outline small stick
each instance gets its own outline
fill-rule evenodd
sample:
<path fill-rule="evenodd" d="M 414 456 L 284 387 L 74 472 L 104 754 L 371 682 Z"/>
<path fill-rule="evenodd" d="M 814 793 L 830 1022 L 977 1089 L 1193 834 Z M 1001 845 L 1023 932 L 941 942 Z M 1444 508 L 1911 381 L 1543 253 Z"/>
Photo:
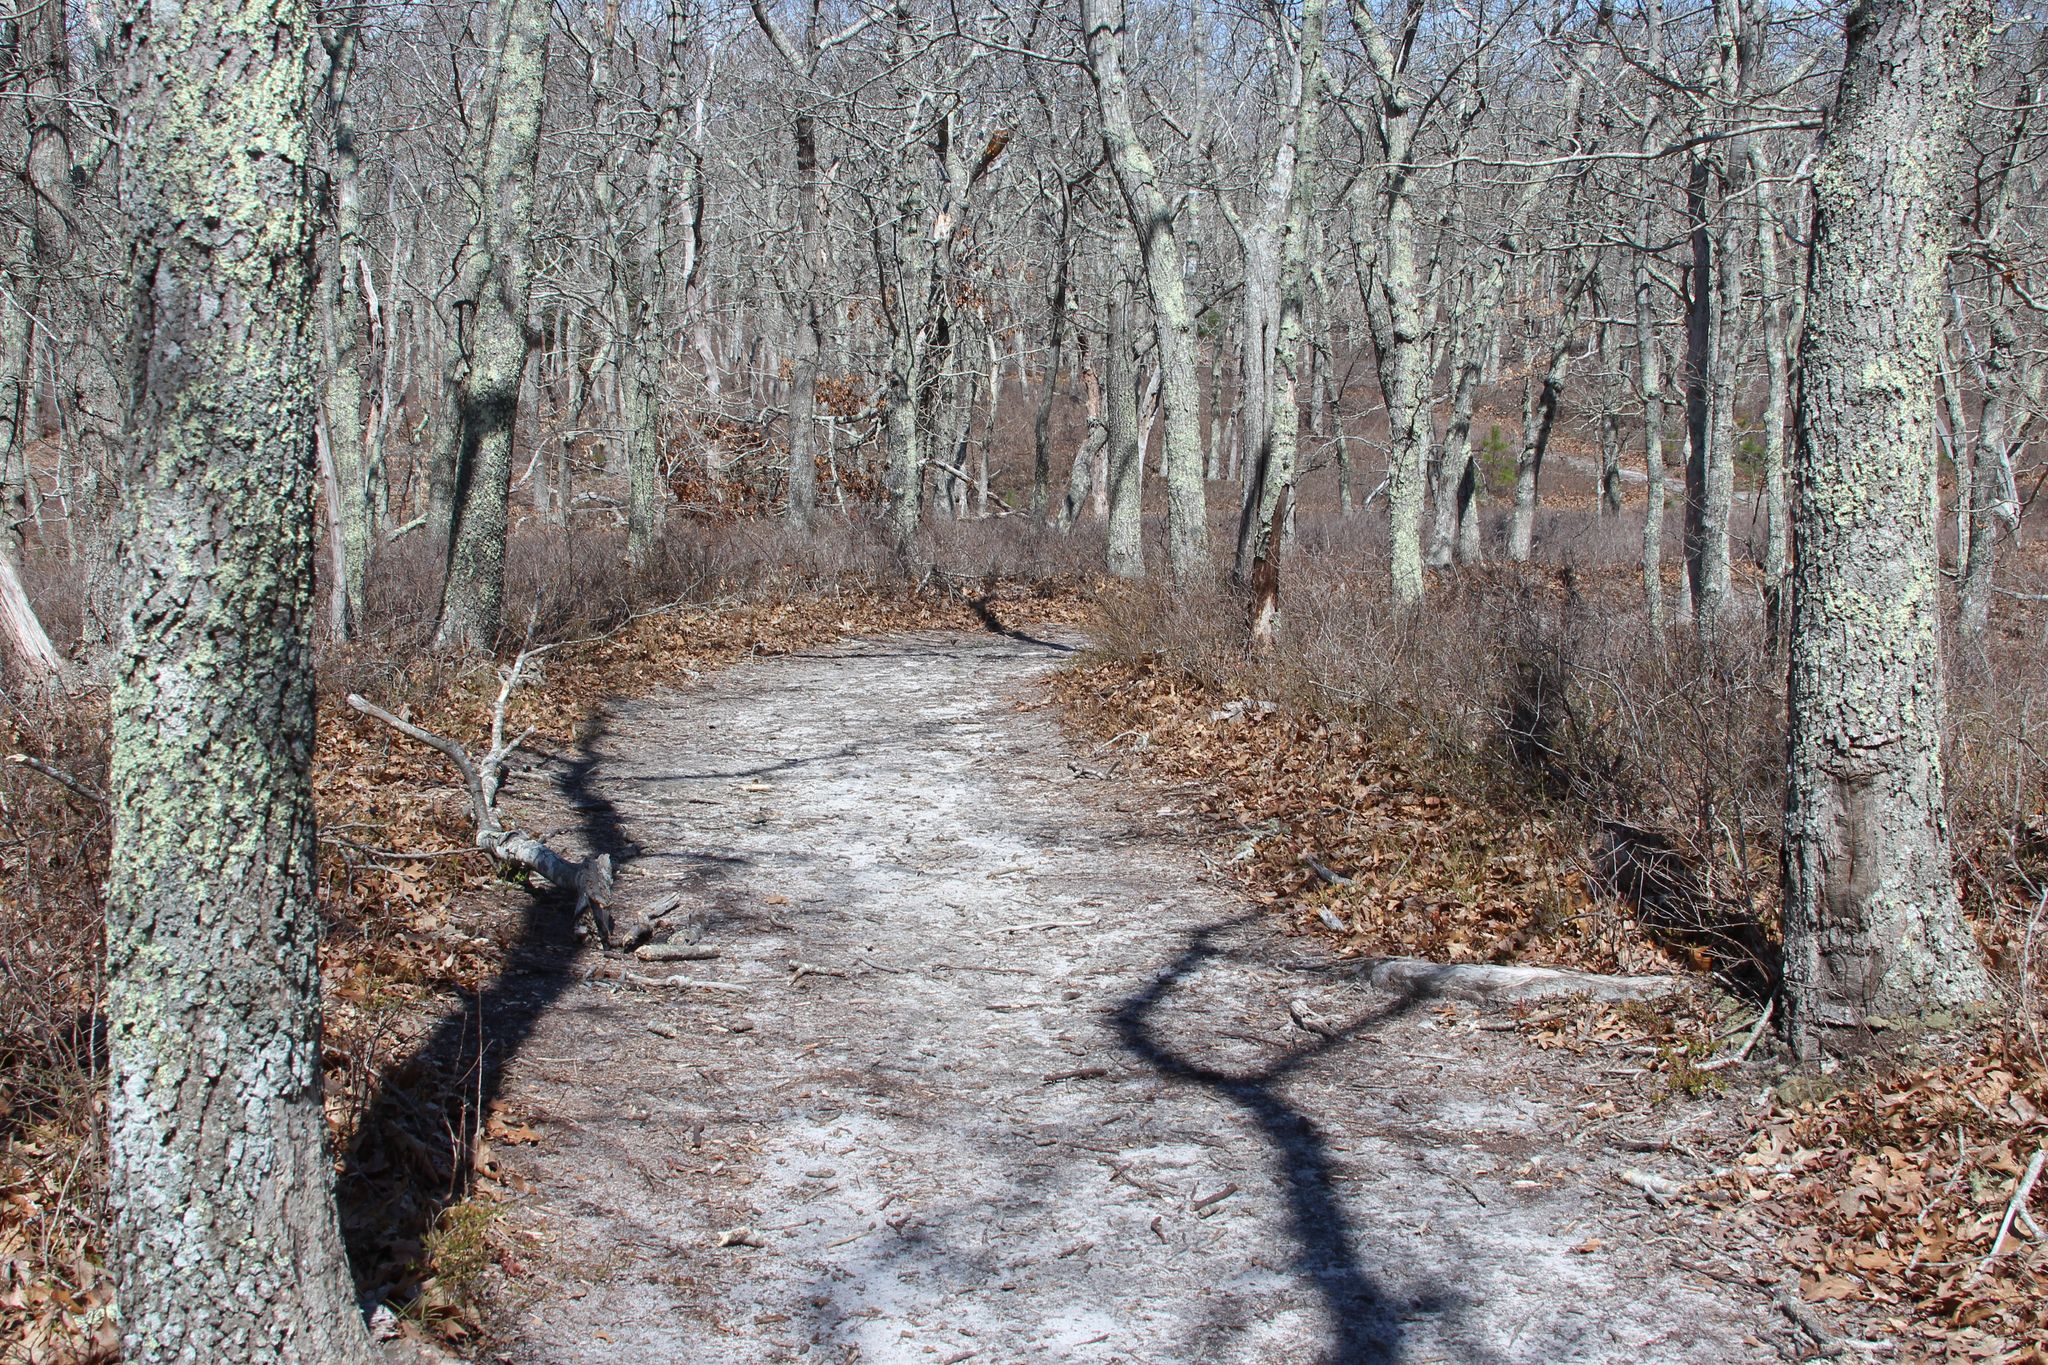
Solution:
<path fill-rule="evenodd" d="M 1309 854 L 1302 853 L 1299 861 L 1319 878 L 1331 886 L 1342 887 L 1352 885 L 1354 879 L 1336 872 Z"/>
<path fill-rule="evenodd" d="M 790 963 L 792 985 L 806 976 L 823 976 L 845 978 L 850 974 L 843 970 L 799 961 Z"/>
<path fill-rule="evenodd" d="M 1054 928 L 1091 926 L 1099 923 L 1099 918 L 1074 920 L 1057 920 L 1002 926 L 993 931 L 1002 934 Z"/>
<path fill-rule="evenodd" d="M 1772 1017 L 1775 1001 L 1767 1001 L 1739 1051 L 1730 1056 L 1712 1060 L 1695 1068 L 1701 1071 L 1714 1071 L 1740 1064 L 1750 1054 Z"/>
<path fill-rule="evenodd" d="M 1061 1081 L 1102 1078 L 1109 1074 L 1107 1068 L 1099 1066 L 1089 1066 L 1070 1070 L 1047 1073 L 1042 1079 L 1043 1084 L 1053 1084 Z"/>
<path fill-rule="evenodd" d="M 741 994 L 750 993 L 750 988 L 741 984 L 691 978 L 680 975 L 657 977 L 621 969 L 616 978 L 625 984 L 646 988 L 689 988 Z M 599 971 L 601 976 L 610 977 L 610 972 Z"/>
<path fill-rule="evenodd" d="M 1199 1214 L 1238 1192 L 1239 1187 L 1234 1184 L 1227 1184 L 1220 1189 L 1193 1202 L 1191 1208 Z"/>
<path fill-rule="evenodd" d="M 81 798 L 104 805 L 108 799 L 105 794 L 62 770 L 23 753 L 16 753 L 9 756 L 8 761 L 28 768 L 56 782 Z"/>
<path fill-rule="evenodd" d="M 2006 1210 L 1991 1250 L 1979 1267 L 1979 1272 L 1986 1270 L 1999 1255 L 2017 1217 L 2024 1212 L 2032 1190 L 2043 1169 L 2044 1162 L 2048 1162 L 2048 1148 L 2039 1148 L 2032 1156 L 2024 1176 Z"/>

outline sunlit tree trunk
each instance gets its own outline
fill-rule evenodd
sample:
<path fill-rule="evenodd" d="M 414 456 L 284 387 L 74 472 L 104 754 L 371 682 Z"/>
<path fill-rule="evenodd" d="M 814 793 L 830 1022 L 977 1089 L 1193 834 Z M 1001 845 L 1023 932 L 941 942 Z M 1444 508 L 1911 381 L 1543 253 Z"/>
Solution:
<path fill-rule="evenodd" d="M 1989 986 L 1956 900 L 1940 755 L 1943 689 L 1936 524 L 1928 493 L 1951 215 L 1960 169 L 1968 164 L 1961 132 L 1992 17 L 1987 0 L 1865 0 L 1849 13 L 1846 67 L 1814 177 L 1813 251 L 1797 425 L 1784 911 L 1786 1032 L 1797 1050 L 1810 1054 L 1831 1029 L 1915 1016 L 1985 997 Z"/>
<path fill-rule="evenodd" d="M 113 1253 L 126 1358 L 137 1361 L 366 1363 L 370 1357 L 338 1228 L 322 1095 L 314 813 L 311 797 L 315 382 L 308 329 L 314 263 L 308 127 L 311 4 L 281 0 L 258 13 L 229 0 L 183 0 L 135 10 L 124 71 L 122 197 L 134 221 L 137 305 L 125 557 L 127 624 L 112 700 L 112 847 L 106 912 L 109 1184 Z"/>
<path fill-rule="evenodd" d="M 532 343 L 527 316 L 533 272 L 531 241 L 536 167 L 552 6 L 544 0 L 499 0 L 498 39 L 491 63 L 492 113 L 479 176 L 480 220 L 470 246 L 482 259 L 471 301 L 474 312 L 464 338 L 466 363 L 455 393 L 457 433 L 453 518 L 436 643 L 446 648 L 491 649 L 501 624 L 512 447 L 520 386 Z"/>
<path fill-rule="evenodd" d="M 1211 571 L 1199 423 L 1199 385 L 1195 369 L 1194 319 L 1186 288 L 1184 259 L 1177 233 L 1173 207 L 1160 190 L 1155 166 L 1137 131 L 1122 63 L 1124 0 L 1083 0 L 1082 13 L 1089 72 L 1096 89 L 1101 128 L 1111 164 L 1139 244 L 1153 310 L 1163 388 L 1169 567 L 1174 583 L 1186 585 L 1203 581 Z"/>

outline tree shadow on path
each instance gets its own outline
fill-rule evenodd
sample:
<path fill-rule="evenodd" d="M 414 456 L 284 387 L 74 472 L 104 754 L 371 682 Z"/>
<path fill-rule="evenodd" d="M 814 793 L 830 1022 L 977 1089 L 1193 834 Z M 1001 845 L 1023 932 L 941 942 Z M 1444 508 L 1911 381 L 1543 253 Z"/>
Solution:
<path fill-rule="evenodd" d="M 1120 1002 L 1110 1019 L 1124 1047 L 1167 1079 L 1195 1084 L 1241 1107 L 1271 1145 L 1284 1180 L 1295 1270 L 1321 1298 L 1332 1334 L 1327 1365 L 1382 1365 L 1402 1358 L 1402 1314 L 1441 1309 L 1444 1296 L 1393 1301 L 1360 1262 L 1349 1218 L 1334 1185 L 1335 1168 L 1327 1141 L 1315 1122 L 1285 1099 L 1282 1086 L 1306 1067 L 1351 1040 L 1410 1013 L 1420 1002 L 1411 994 L 1251 1070 L 1228 1071 L 1193 1060 L 1159 1037 L 1158 1015 L 1176 989 L 1213 960 L 1230 958 L 1232 951 L 1216 942 L 1224 931 L 1249 924 L 1257 917 L 1246 915 L 1194 929 L 1179 954 L 1143 988 Z"/>
<path fill-rule="evenodd" d="M 365 1307 L 387 1302 L 403 1307 L 420 1298 L 427 1241 L 444 1211 L 467 1196 L 475 1178 L 487 1117 L 501 1096 L 506 1067 L 532 1037 L 539 1022 L 577 980 L 572 963 L 583 945 L 576 932 L 573 894 L 538 885 L 530 887 L 517 939 L 505 949 L 503 967 L 482 991 L 462 994 L 419 1045 L 384 1069 L 368 1109 L 342 1154 L 337 1188 L 346 1242 Z M 609 722 L 602 721 L 573 757 L 554 765 L 555 791 L 581 818 L 577 832 L 587 855 L 609 853 L 616 871 L 641 852 L 628 836 L 618 807 L 592 787 Z M 728 875 L 730 859 L 691 857 L 697 878 Z M 433 1316 L 434 1305 L 421 1302 L 421 1316 Z"/>

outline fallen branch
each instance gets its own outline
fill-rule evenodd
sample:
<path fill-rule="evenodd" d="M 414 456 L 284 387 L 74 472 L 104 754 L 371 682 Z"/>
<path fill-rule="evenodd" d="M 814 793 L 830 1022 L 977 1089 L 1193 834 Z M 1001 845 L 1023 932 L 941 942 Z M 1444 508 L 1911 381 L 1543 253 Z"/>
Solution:
<path fill-rule="evenodd" d="M 2033 1155 L 2022 1179 L 2005 1212 L 1997 1235 L 1989 1253 L 1979 1267 L 1980 1274 L 1999 1256 L 2015 1221 L 2026 1213 L 2026 1207 L 2033 1188 L 2048 1160 L 2048 1148 L 2039 1148 Z"/>
<path fill-rule="evenodd" d="M 1479 1005 L 1579 995 L 1598 1000 L 1650 999 L 1681 993 L 1689 983 L 1677 976 L 1628 976 L 1595 974 L 1540 967 L 1502 964 L 1445 964 L 1410 958 L 1380 958 L 1336 962 L 1330 968 L 1354 973 L 1374 987 L 1414 998 L 1456 999 Z"/>
<path fill-rule="evenodd" d="M 1702 1072 L 1715 1071 L 1739 1064 L 1748 1057 L 1772 1017 L 1774 1001 L 1767 1001 L 1739 1051 L 1730 1056 L 1712 1060 L 1697 1067 Z"/>
<path fill-rule="evenodd" d="M 106 795 L 88 784 L 55 767 L 24 753 L 16 753 L 9 756 L 8 761 L 28 768 L 57 783 L 78 796 L 95 804 L 105 805 L 107 801 Z"/>
<path fill-rule="evenodd" d="M 613 924 L 606 906 L 612 894 L 612 868 L 609 854 L 600 853 L 579 862 L 564 858 L 534 836 L 516 828 L 505 828 L 496 806 L 507 762 L 532 730 L 506 740 L 505 721 L 509 701 L 535 651 L 522 651 L 512 664 L 501 670 L 501 687 L 493 709 L 490 748 L 480 761 L 474 760 L 463 745 L 396 716 L 356 694 L 347 695 L 348 705 L 445 756 L 460 774 L 476 828 L 475 844 L 499 863 L 538 874 L 559 890 L 575 892 L 577 916 L 588 913 L 601 941 L 609 946 Z"/>
<path fill-rule="evenodd" d="M 650 943 L 634 949 L 634 956 L 640 960 L 654 962 L 711 960 L 720 957 L 720 952 L 716 948 L 700 944 Z"/>
<path fill-rule="evenodd" d="M 1300 855 L 1300 862 L 1320 879 L 1331 886 L 1344 887 L 1353 884 L 1353 878 L 1336 872 L 1311 855 L 1305 852 Z"/>

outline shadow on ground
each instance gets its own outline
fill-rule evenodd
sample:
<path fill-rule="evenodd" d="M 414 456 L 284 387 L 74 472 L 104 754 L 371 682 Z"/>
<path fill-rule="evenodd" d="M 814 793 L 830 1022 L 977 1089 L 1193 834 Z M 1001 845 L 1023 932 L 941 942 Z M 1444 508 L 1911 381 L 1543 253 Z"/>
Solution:
<path fill-rule="evenodd" d="M 1282 1087 L 1309 1064 L 1415 1010 L 1419 999 L 1410 994 L 1289 1050 L 1254 1069 L 1224 1070 L 1191 1058 L 1163 1039 L 1159 1019 L 1174 991 L 1212 961 L 1233 955 L 1218 939 L 1257 920 L 1257 915 L 1232 917 L 1190 931 L 1180 952 L 1144 987 L 1119 1003 L 1110 1019 L 1123 1047 L 1167 1080 L 1198 1086 L 1244 1110 L 1271 1147 L 1271 1158 L 1284 1183 L 1294 1271 L 1321 1299 L 1329 1335 L 1328 1365 L 1388 1365 L 1402 1358 L 1402 1317 L 1443 1311 L 1450 1305 L 1446 1296 L 1395 1299 L 1368 1271 L 1359 1255 L 1358 1234 L 1335 1187 L 1336 1172 L 1328 1144 L 1315 1122 L 1286 1099 Z"/>
<path fill-rule="evenodd" d="M 472 1189 L 483 1123 L 501 1094 L 505 1068 L 530 1039 L 538 1022 L 577 979 L 572 964 L 582 945 L 575 922 L 574 896 L 537 885 L 531 888 L 516 941 L 507 947 L 500 973 L 481 991 L 464 995 L 418 1046 L 381 1072 L 372 1103 L 342 1157 L 337 1187 L 343 1226 L 360 1298 L 368 1308 L 385 1302 L 429 1317 L 447 1307 L 421 1299 L 428 1241 L 444 1213 Z M 616 806 L 593 789 L 592 777 L 604 758 L 602 723 L 574 757 L 558 765 L 553 779 L 557 792 L 581 818 L 576 834 L 587 855 L 610 853 L 615 871 L 639 855 Z M 730 872 L 730 858 L 691 856 L 698 877 L 720 877 Z"/>

